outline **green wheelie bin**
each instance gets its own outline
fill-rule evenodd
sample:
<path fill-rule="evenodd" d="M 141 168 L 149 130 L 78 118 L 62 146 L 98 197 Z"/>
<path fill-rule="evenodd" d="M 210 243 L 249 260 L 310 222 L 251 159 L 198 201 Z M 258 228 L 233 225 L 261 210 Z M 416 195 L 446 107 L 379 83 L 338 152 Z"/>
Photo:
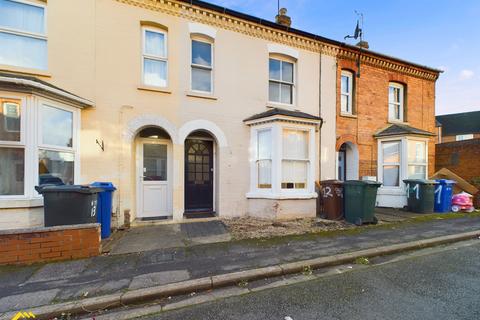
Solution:
<path fill-rule="evenodd" d="M 378 221 L 374 214 L 376 203 L 377 190 L 381 185 L 381 183 L 373 181 L 347 180 L 349 181 L 344 182 L 344 202 L 345 200 L 344 208 L 345 220 L 356 225 L 361 225 L 365 223 L 372 223 L 376 224 Z"/>
<path fill-rule="evenodd" d="M 407 202 L 407 206 L 409 211 L 417 213 L 434 213 L 435 185 L 439 183 L 433 180 L 415 179 L 407 179 L 402 181 L 406 184 Z"/>

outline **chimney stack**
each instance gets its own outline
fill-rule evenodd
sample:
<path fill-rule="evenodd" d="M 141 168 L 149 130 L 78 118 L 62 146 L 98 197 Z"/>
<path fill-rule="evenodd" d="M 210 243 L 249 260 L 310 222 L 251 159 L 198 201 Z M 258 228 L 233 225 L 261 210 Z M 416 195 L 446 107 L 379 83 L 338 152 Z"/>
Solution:
<path fill-rule="evenodd" d="M 369 43 L 367 41 L 361 40 L 363 41 L 359 41 L 356 45 L 357 46 L 364 49 L 369 49 Z"/>
<path fill-rule="evenodd" d="M 281 8 L 279 11 L 278 15 L 276 17 L 276 23 L 283 26 L 290 27 L 291 25 L 291 19 L 287 14 L 287 9 L 285 8 Z"/>

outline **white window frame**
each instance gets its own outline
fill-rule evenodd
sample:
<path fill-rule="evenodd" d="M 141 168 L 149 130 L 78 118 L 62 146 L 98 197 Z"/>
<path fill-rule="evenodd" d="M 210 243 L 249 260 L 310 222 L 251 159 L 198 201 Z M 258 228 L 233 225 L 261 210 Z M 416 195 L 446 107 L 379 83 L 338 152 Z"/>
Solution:
<path fill-rule="evenodd" d="M 397 138 L 397 139 L 388 140 L 384 140 L 380 142 L 379 143 L 379 159 L 378 164 L 380 173 L 382 173 L 378 175 L 379 181 L 383 183 L 383 179 L 384 167 L 387 166 L 398 166 L 399 172 L 399 177 L 398 186 L 385 186 L 385 188 L 390 188 L 394 189 L 401 188 L 403 182 L 402 181 L 402 170 L 404 170 L 404 168 L 402 168 L 402 157 L 404 153 L 403 150 L 402 144 L 402 140 Z M 385 162 L 383 158 L 383 149 L 382 147 L 384 143 L 398 143 L 399 149 L 399 161 L 397 162 Z"/>
<path fill-rule="evenodd" d="M 390 82 L 388 88 L 388 120 L 392 122 L 404 122 L 404 118 L 405 106 L 404 102 L 405 96 L 405 86 L 399 83 L 394 82 Z M 390 101 L 390 88 L 400 89 L 400 102 Z M 393 118 L 392 119 L 391 114 L 395 114 L 395 110 L 391 111 L 390 109 L 390 105 L 394 105 L 399 107 L 399 112 L 400 117 L 397 119 L 398 118 Z"/>
<path fill-rule="evenodd" d="M 474 138 L 474 135 L 472 134 L 462 134 L 460 135 L 456 135 L 455 140 L 457 141 L 461 141 L 470 140 Z"/>
<path fill-rule="evenodd" d="M 41 195 L 37 193 L 33 186 L 38 186 L 39 172 L 38 164 L 39 160 L 39 150 L 45 150 L 63 152 L 69 152 L 74 154 L 74 183 L 78 184 L 80 180 L 80 156 L 78 151 L 80 143 L 79 135 L 80 125 L 80 110 L 45 98 L 40 98 L 36 96 L 31 96 L 4 94 L 0 93 L 0 97 L 9 100 L 16 100 L 20 101 L 21 126 L 20 135 L 21 137 L 19 142 L 0 141 L 0 147 L 22 148 L 25 150 L 24 161 L 24 195 L 0 195 L 0 207 L 28 207 L 31 205 L 37 206 L 42 205 L 42 199 Z M 52 146 L 42 143 L 42 132 L 41 107 L 45 105 L 70 112 L 72 112 L 72 147 L 66 147 Z"/>
<path fill-rule="evenodd" d="M 406 186 L 403 182 L 404 179 L 408 179 L 408 167 L 409 163 L 408 158 L 408 141 L 414 141 L 425 142 L 426 167 L 425 172 L 428 177 L 429 163 L 428 157 L 429 153 L 429 139 L 413 136 L 392 137 L 379 139 L 377 143 L 378 144 L 377 151 L 378 156 L 377 159 L 377 180 L 381 183 L 383 183 L 383 160 L 382 143 L 387 142 L 400 141 L 400 161 L 399 182 L 399 186 L 395 187 L 390 186 L 388 187 L 382 185 L 379 190 L 379 194 L 392 194 L 405 195 L 406 190 Z"/>
<path fill-rule="evenodd" d="M 274 122 L 257 124 L 250 127 L 251 132 L 250 141 L 250 191 L 246 194 L 247 198 L 284 199 L 308 199 L 317 197 L 315 191 L 316 135 L 316 124 L 291 123 L 276 121 Z M 281 189 L 282 173 L 283 149 L 283 130 L 285 129 L 308 131 L 308 161 L 307 174 L 306 189 Z M 258 148 L 258 131 L 271 130 L 272 144 L 271 148 L 272 152 L 272 188 L 268 189 L 258 188 L 257 152 Z"/>
<path fill-rule="evenodd" d="M 214 40 L 205 39 L 200 35 L 193 35 L 192 33 L 190 40 L 190 90 L 196 93 L 212 95 L 214 92 L 214 65 L 215 61 L 214 52 L 215 52 L 214 47 Z M 211 62 L 211 66 L 206 66 L 193 63 L 193 55 L 192 57 L 193 49 L 193 41 L 195 41 L 210 44 Z M 193 90 L 193 68 L 206 70 L 210 71 L 211 91 Z"/>
<path fill-rule="evenodd" d="M 9 100 L 18 101 L 19 105 L 20 119 L 20 141 L 12 141 L 0 140 L 0 148 L 9 148 L 24 149 L 24 194 L 20 195 L 0 195 L 0 200 L 5 199 L 7 200 L 12 199 L 16 199 L 25 197 L 27 190 L 28 185 L 27 176 L 27 154 L 29 154 L 29 150 L 27 150 L 26 138 L 25 136 L 27 120 L 26 113 L 27 108 L 25 107 L 26 103 L 26 99 L 21 96 L 10 95 L 0 94 L 1 99 Z"/>
<path fill-rule="evenodd" d="M 341 109 L 341 113 L 343 114 L 352 115 L 353 113 L 353 95 L 355 90 L 354 89 L 353 84 L 354 86 L 353 76 L 354 76 L 353 72 L 352 72 L 348 70 L 342 70 L 341 72 L 340 97 L 345 96 L 347 97 L 347 106 L 343 106 L 342 101 L 344 100 L 340 99 Z M 348 80 L 348 86 L 350 90 L 351 91 L 347 92 L 343 91 L 342 84 L 343 83 L 342 78 L 347 76 Z"/>
<path fill-rule="evenodd" d="M 311 164 L 309 156 L 311 152 L 309 143 L 310 139 L 310 131 L 306 128 L 301 128 L 290 126 L 282 126 L 281 132 L 282 136 L 281 144 L 282 142 L 281 165 L 282 170 L 281 179 L 281 186 L 282 192 L 287 192 L 291 193 L 304 192 L 307 190 L 308 182 L 308 178 Z M 307 139 L 307 158 L 299 159 L 301 158 L 285 158 L 283 154 L 283 134 L 285 130 L 296 131 L 300 131 L 306 133 Z M 290 189 L 282 187 L 284 174 L 283 171 L 283 161 L 302 162 L 307 164 L 307 180 L 305 184 L 305 188 L 294 188 Z"/>
<path fill-rule="evenodd" d="M 59 104 L 55 102 L 39 98 L 37 106 L 37 137 L 36 158 L 35 175 L 36 179 L 34 185 L 38 185 L 39 174 L 38 165 L 40 150 L 48 151 L 69 153 L 74 155 L 74 183 L 77 184 L 80 176 L 79 172 L 80 168 L 78 147 L 79 141 L 80 118 L 79 109 Z M 51 107 L 72 113 L 72 147 L 66 147 L 46 144 L 42 142 L 43 136 L 42 123 L 42 107 L 44 106 Z M 36 196 L 39 196 L 39 194 L 35 192 Z"/>
<path fill-rule="evenodd" d="M 268 61 L 268 82 L 267 91 L 268 103 L 274 105 L 289 107 L 294 107 L 296 104 L 296 92 L 297 74 L 296 76 L 297 70 L 297 60 L 292 58 L 283 57 L 275 55 L 270 55 Z M 281 63 L 285 62 L 293 64 L 293 83 L 283 81 L 270 78 L 270 59 L 276 60 L 281 62 Z M 274 82 L 276 83 L 290 85 L 292 88 L 292 103 L 288 104 L 281 102 L 281 89 L 280 92 L 280 101 L 272 101 L 270 98 L 269 87 L 270 89 L 270 82 Z M 281 66 L 279 70 L 282 70 Z"/>
<path fill-rule="evenodd" d="M 25 31 L 17 29 L 4 27 L 0 26 L 0 33 L 5 33 L 20 36 L 33 38 L 46 41 L 47 43 L 47 54 L 46 69 L 39 69 L 34 67 L 26 66 L 22 66 L 12 65 L 10 66 L 21 68 L 38 70 L 42 70 L 44 71 L 48 69 L 48 36 L 47 23 L 48 19 L 47 14 L 47 5 L 30 1 L 22 0 L 10 0 L 10 1 L 24 4 L 28 5 L 42 8 L 44 13 L 44 34 L 37 33 Z"/>
<path fill-rule="evenodd" d="M 167 88 L 169 85 L 169 64 L 168 60 L 169 52 L 168 47 L 169 49 L 168 42 L 168 31 L 158 28 L 151 27 L 147 26 L 142 26 L 142 50 L 141 69 L 142 67 L 141 81 L 142 85 L 149 87 L 162 88 Z M 145 83 L 145 59 L 153 60 L 158 61 L 162 61 L 166 63 L 166 73 L 165 86 L 158 86 Z M 164 36 L 165 56 L 158 56 L 145 53 L 146 41 L 146 31 L 157 33 L 165 35 Z"/>
<path fill-rule="evenodd" d="M 273 131 L 271 127 L 267 127 L 269 128 L 265 128 L 257 130 L 256 131 L 255 143 L 254 145 L 256 149 L 255 152 L 256 180 L 257 178 L 256 187 L 257 189 L 266 190 L 271 190 L 273 185 L 273 154 L 272 145 L 270 148 L 271 151 L 270 158 L 261 158 L 259 155 L 259 146 L 258 137 L 261 132 L 270 132 L 270 142 L 273 146 Z M 270 161 L 271 172 L 270 173 L 271 179 L 270 184 L 270 188 L 261 188 L 259 182 L 258 183 L 259 167 L 260 161 Z"/>
<path fill-rule="evenodd" d="M 428 175 L 428 170 L 427 172 L 428 164 L 428 155 L 427 151 L 428 147 L 427 148 L 428 142 L 424 140 L 418 139 L 408 138 L 406 144 L 407 142 L 407 165 L 406 169 L 407 177 L 408 179 L 408 170 L 410 166 L 421 166 L 425 167 L 425 175 L 423 178 L 423 179 L 427 179 Z M 415 162 L 410 162 L 408 158 L 408 143 L 411 142 L 419 142 L 424 143 L 425 147 L 424 151 L 425 153 L 425 163 Z"/>

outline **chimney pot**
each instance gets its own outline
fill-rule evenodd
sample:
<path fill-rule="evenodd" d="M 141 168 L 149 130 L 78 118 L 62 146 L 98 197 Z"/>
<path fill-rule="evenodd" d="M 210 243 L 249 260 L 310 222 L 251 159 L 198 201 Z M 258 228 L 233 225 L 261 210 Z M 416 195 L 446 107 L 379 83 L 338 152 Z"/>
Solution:
<path fill-rule="evenodd" d="M 284 26 L 289 27 L 291 26 L 291 19 L 287 14 L 287 9 L 285 8 L 281 8 L 279 11 L 278 15 L 276 17 L 276 23 Z"/>

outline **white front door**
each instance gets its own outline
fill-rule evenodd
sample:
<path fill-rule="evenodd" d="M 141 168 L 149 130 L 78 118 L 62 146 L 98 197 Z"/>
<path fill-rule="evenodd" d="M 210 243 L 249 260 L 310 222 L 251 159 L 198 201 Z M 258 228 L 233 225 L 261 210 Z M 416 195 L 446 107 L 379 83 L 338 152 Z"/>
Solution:
<path fill-rule="evenodd" d="M 137 217 L 142 218 L 163 217 L 172 216 L 170 183 L 171 179 L 171 149 L 169 141 L 157 140 L 141 140 L 137 149 L 139 169 L 138 171 L 139 179 L 139 211 Z"/>

